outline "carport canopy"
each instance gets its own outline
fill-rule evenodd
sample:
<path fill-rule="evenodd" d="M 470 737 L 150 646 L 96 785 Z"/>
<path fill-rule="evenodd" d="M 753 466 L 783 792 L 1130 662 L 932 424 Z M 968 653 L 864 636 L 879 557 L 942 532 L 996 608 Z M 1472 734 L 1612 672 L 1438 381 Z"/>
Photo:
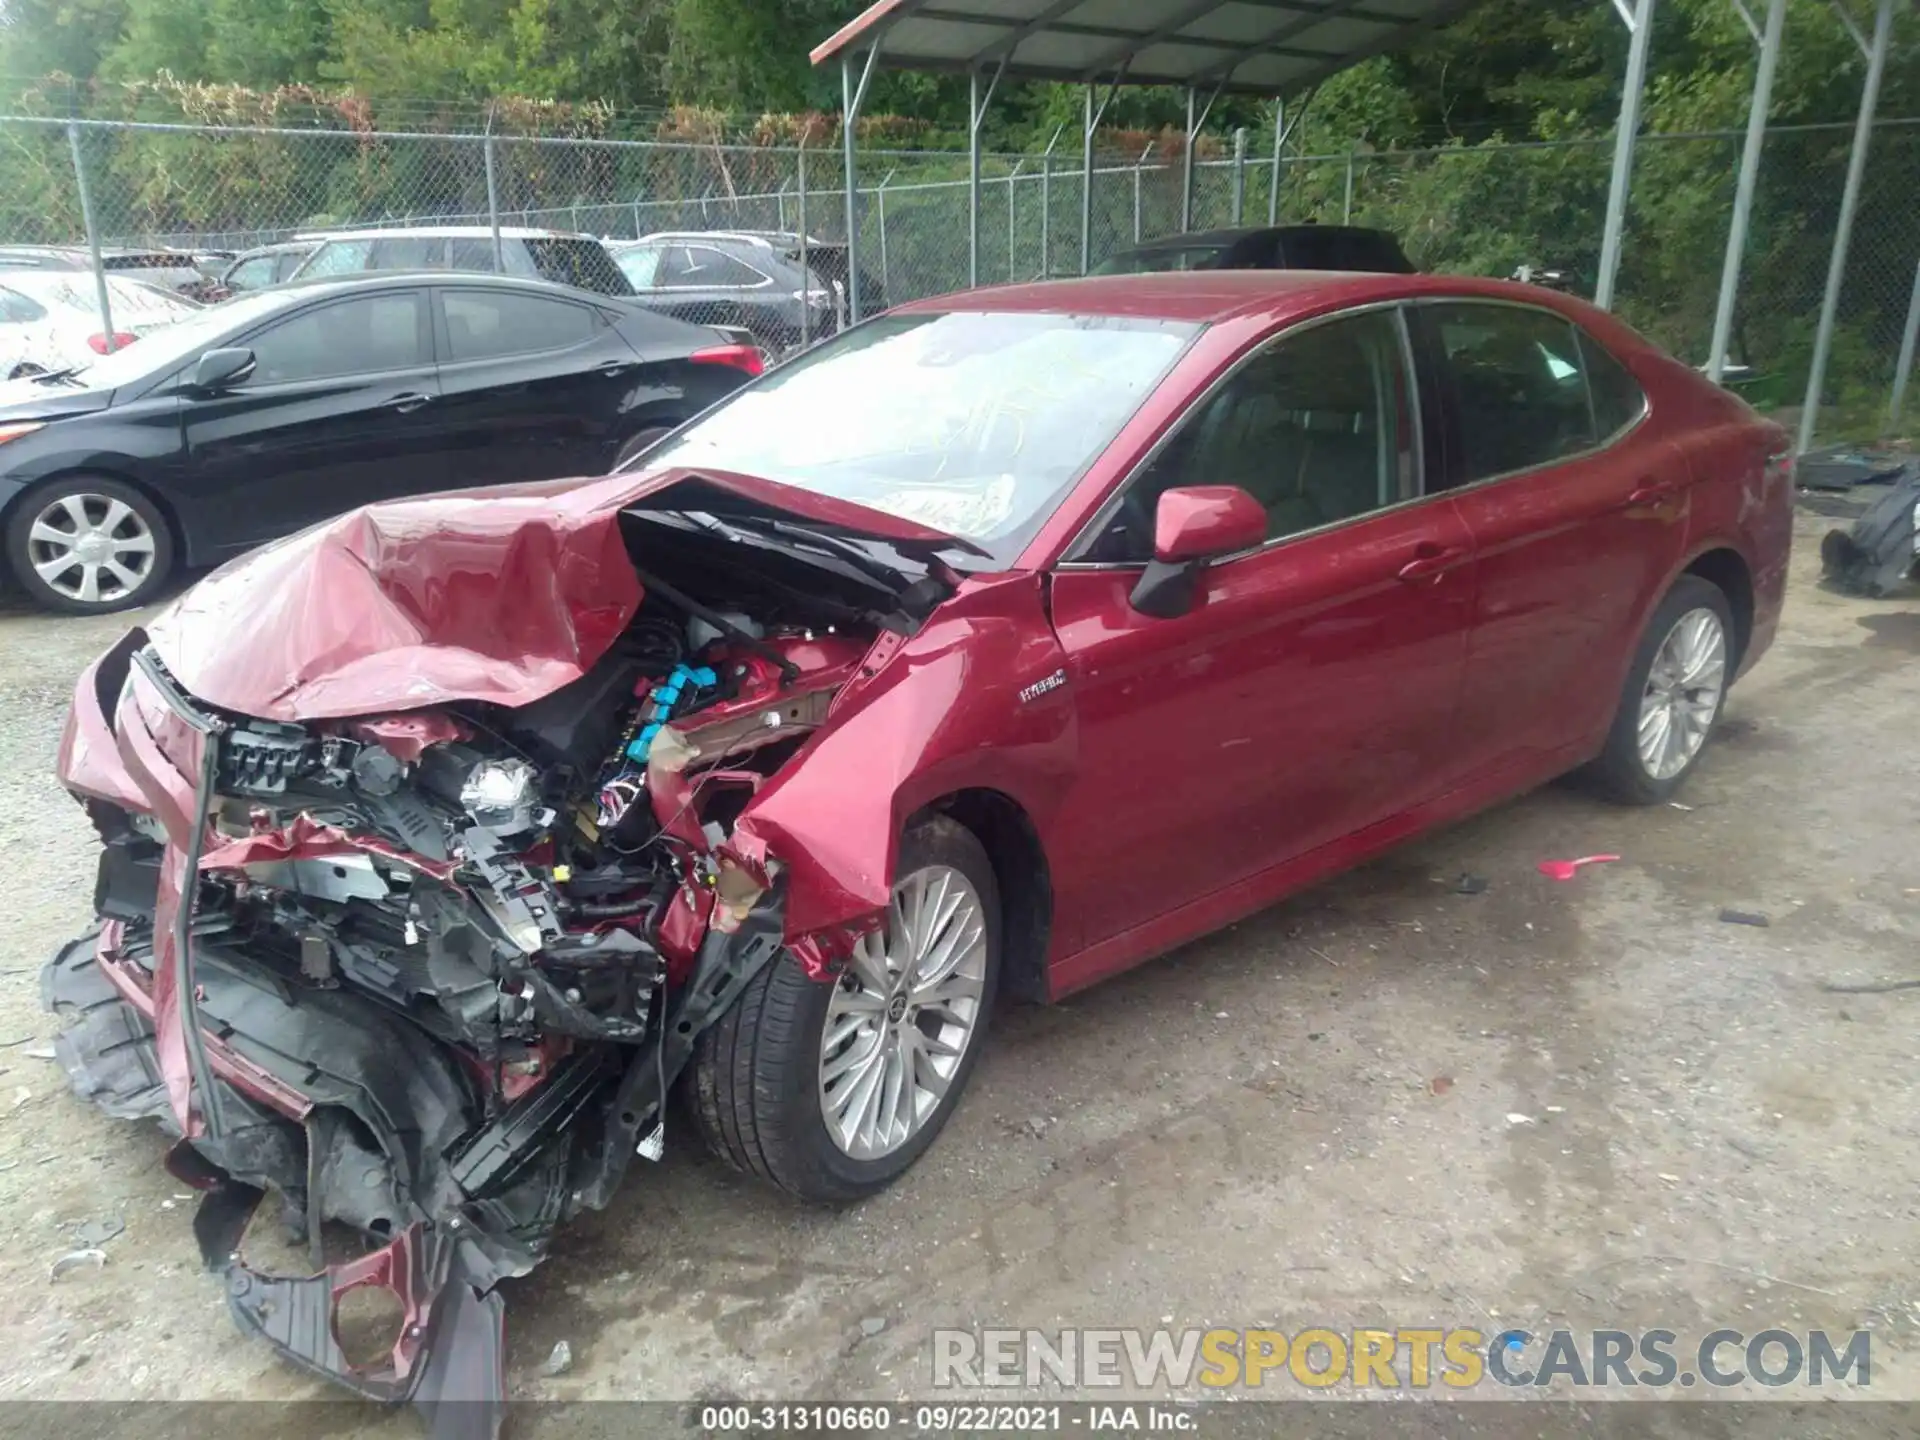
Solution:
<path fill-rule="evenodd" d="M 1395 48 L 1468 8 L 1474 0 L 880 0 L 811 52 L 815 65 L 875 48 L 884 67 L 962 72 L 985 70 L 1018 79 L 1168 85 L 1264 95 L 1294 94 L 1340 69 Z"/>

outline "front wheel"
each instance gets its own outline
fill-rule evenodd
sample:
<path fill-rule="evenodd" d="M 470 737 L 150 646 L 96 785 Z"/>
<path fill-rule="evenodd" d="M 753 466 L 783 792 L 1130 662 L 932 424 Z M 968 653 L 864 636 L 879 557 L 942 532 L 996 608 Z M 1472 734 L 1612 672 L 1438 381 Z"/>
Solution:
<path fill-rule="evenodd" d="M 31 493 L 18 505 L 6 529 L 6 557 L 15 579 L 34 601 L 46 608 L 78 614 L 104 613 L 138 606 L 153 598 L 164 584 L 173 565 L 173 543 L 169 525 L 150 499 L 134 487 L 108 477 L 81 475 L 57 480 Z"/>
<path fill-rule="evenodd" d="M 763 968 L 730 1011 L 700 1037 L 687 1077 L 692 1108 L 709 1146 L 725 1161 L 809 1200 L 835 1202 L 859 1199 L 885 1187 L 911 1167 L 947 1122 L 979 1056 L 997 988 L 1000 906 L 991 865 L 976 836 L 947 816 L 931 816 L 913 824 L 902 838 L 893 897 L 884 929 L 863 938 L 838 981 L 813 982 L 789 959 Z"/>
<path fill-rule="evenodd" d="M 1632 805 L 1667 801 L 1691 772 L 1722 709 L 1734 664 L 1732 616 L 1725 595 L 1718 587 L 1694 575 L 1681 576 L 1653 615 L 1634 657 L 1605 749 L 1591 768 L 1592 778 L 1609 797 Z"/>

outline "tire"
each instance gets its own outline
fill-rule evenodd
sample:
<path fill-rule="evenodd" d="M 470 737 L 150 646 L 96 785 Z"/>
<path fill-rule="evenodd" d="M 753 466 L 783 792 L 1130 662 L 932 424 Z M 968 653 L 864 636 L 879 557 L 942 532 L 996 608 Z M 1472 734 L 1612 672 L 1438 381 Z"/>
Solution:
<path fill-rule="evenodd" d="M 812 1202 L 844 1203 L 876 1193 L 904 1174 L 934 1140 L 957 1104 L 983 1047 L 996 992 L 1000 951 L 1000 911 L 993 871 L 979 839 L 951 818 L 934 814 L 913 823 L 901 840 L 887 939 L 871 936 L 839 982 L 812 981 L 789 956 L 761 970 L 734 1006 L 700 1037 L 684 1083 L 691 1110 L 710 1149 L 732 1166 Z M 963 878 L 976 901 L 980 940 L 975 1006 L 956 1058 L 915 1051 L 933 1027 L 942 1043 L 953 1038 L 933 1009 L 897 1011 L 907 994 L 901 991 L 891 1007 L 876 1005 L 870 1021 L 843 1008 L 872 998 L 865 977 L 884 952 L 906 953 L 895 920 L 903 908 L 932 901 L 936 911 L 956 892 L 962 906 L 925 949 L 938 955 L 941 939 L 965 940 L 965 893 L 950 877 Z M 882 1137 L 877 1119 L 865 1145 L 830 1119 L 829 1082 L 849 1118 L 862 1113 L 861 1094 L 878 1092 L 886 1116 L 884 1077 L 920 1075 L 947 1058 L 955 1060 L 940 1095 L 918 1116 L 892 1111 L 897 1138 Z M 975 950 L 970 944 L 956 949 L 958 967 L 938 989 L 972 987 Z M 894 1048 L 899 1069 L 889 1071 L 887 1034 L 910 1030 L 923 1039 L 903 1038 Z M 829 1016 L 837 1029 L 872 1024 L 876 1031 L 855 1030 L 827 1047 Z M 840 1073 L 828 1082 L 822 1074 L 829 1056 Z M 916 1086 L 909 1103 L 931 1093 Z M 858 1063 L 861 1054 L 876 1057 L 873 1065 Z"/>
<path fill-rule="evenodd" d="M 620 447 L 608 472 L 617 474 L 644 452 L 673 430 L 673 424 L 646 428 L 629 437 Z"/>
<path fill-rule="evenodd" d="M 174 568 L 174 540 L 167 521 L 147 495 L 122 481 L 94 475 L 70 475 L 32 491 L 18 504 L 5 529 L 5 556 L 11 575 L 28 597 L 43 608 L 73 614 L 102 614 L 140 606 L 158 595 Z M 73 558 L 63 570 L 45 569 L 65 555 Z M 75 541 L 58 538 L 71 533 Z"/>
<path fill-rule="evenodd" d="M 1737 659 L 1737 638 L 1729 604 L 1722 590 L 1698 576 L 1682 575 L 1655 611 L 1637 648 L 1604 750 L 1585 773 L 1599 791 L 1619 803 L 1647 805 L 1668 801 L 1693 770 L 1722 711 Z M 1665 736 L 1684 724 L 1683 742 L 1667 753 L 1663 766 L 1652 765 L 1642 747 L 1643 704 L 1650 700 L 1650 688 L 1663 685 L 1654 670 L 1670 640 L 1684 647 L 1685 638 L 1677 633 L 1682 624 L 1700 625 L 1703 612 L 1718 628 L 1718 666 L 1702 661 L 1702 668 L 1683 667 L 1679 673 L 1700 683 L 1665 687 L 1670 698 L 1677 694 L 1679 706 L 1669 705 L 1666 727 L 1655 730 Z M 1662 663 L 1665 675 L 1676 674 L 1673 663 Z"/>

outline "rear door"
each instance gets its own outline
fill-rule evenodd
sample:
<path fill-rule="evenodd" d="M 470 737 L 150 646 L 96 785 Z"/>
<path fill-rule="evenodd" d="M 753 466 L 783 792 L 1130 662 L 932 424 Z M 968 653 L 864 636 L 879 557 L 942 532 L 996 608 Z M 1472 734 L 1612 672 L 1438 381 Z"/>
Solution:
<path fill-rule="evenodd" d="M 422 290 L 386 290 L 312 305 L 233 342 L 254 350 L 257 366 L 243 384 L 211 397 L 186 396 L 182 412 L 189 460 L 179 484 L 199 514 L 196 529 L 214 549 L 235 550 L 364 503 L 443 484 L 441 441 L 432 416 L 438 385 L 431 356 L 429 311 Z"/>
<path fill-rule="evenodd" d="M 1312 325 L 1268 342 L 1198 402 L 1052 581 L 1052 609 L 1076 709 L 1080 749 L 1077 782 L 1045 838 L 1050 852 L 1078 858 L 1055 875 L 1062 918 L 1076 924 L 1081 943 L 1095 943 L 1404 811 L 1440 788 L 1460 745 L 1453 722 L 1471 622 L 1470 539 L 1452 498 L 1421 495 L 1418 410 L 1396 313 L 1387 309 Z M 1268 510 L 1268 544 L 1204 568 L 1192 609 L 1170 620 L 1138 613 L 1127 599 L 1149 555 L 1157 497 L 1173 486 L 1220 484 L 1244 487 Z"/>
<path fill-rule="evenodd" d="M 439 425 L 451 484 L 469 485 L 605 473 L 619 447 L 641 361 L 598 306 L 528 291 L 455 285 L 433 287 L 440 365 Z"/>
<path fill-rule="evenodd" d="M 1557 312 L 1516 302 L 1463 301 L 1425 303 L 1410 308 L 1450 421 L 1448 480 L 1475 540 L 1478 601 L 1459 724 L 1474 746 L 1474 769 L 1537 768 L 1606 728 L 1640 614 L 1682 559 L 1689 470 L 1677 448 L 1645 432 L 1646 398 L 1625 367 L 1575 324 Z"/>

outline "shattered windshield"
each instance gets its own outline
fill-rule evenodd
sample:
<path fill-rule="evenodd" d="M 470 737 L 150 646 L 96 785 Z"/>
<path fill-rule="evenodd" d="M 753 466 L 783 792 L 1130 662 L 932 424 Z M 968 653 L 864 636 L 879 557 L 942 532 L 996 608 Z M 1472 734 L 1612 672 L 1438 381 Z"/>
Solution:
<path fill-rule="evenodd" d="M 957 312 L 881 316 L 776 369 L 647 457 L 648 466 L 727 468 L 859 504 L 973 541 L 1003 560 L 1012 558 L 1173 365 L 1201 327 L 1174 321 L 1086 315 Z"/>

